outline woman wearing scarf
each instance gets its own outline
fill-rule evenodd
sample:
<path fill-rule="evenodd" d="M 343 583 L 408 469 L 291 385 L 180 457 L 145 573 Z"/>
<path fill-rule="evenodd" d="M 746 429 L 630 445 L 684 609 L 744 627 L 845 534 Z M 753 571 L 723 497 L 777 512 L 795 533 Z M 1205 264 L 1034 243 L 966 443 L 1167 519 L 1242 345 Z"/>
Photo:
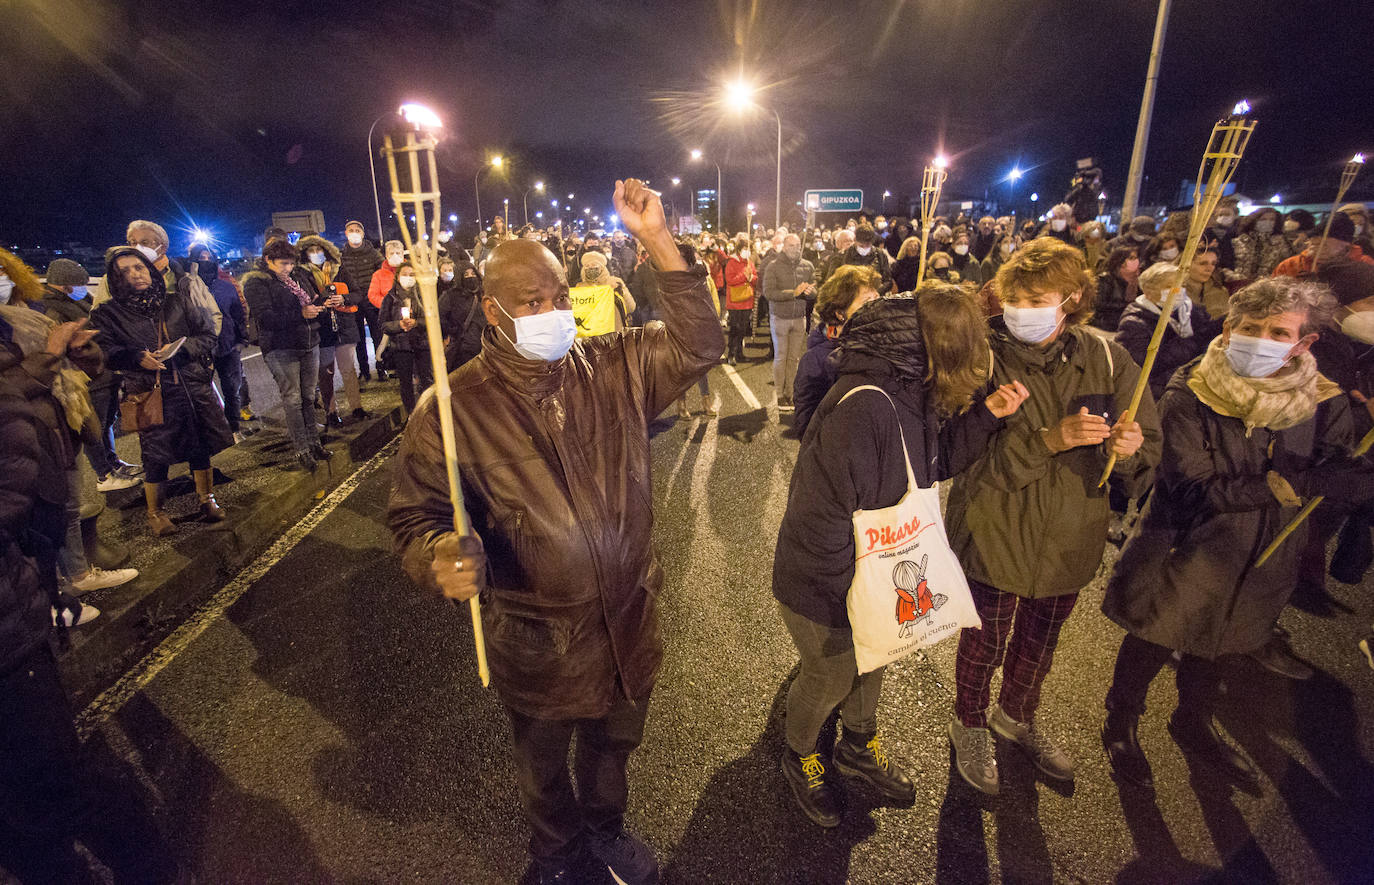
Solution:
<path fill-rule="evenodd" d="M 112 298 L 93 309 L 90 323 L 102 333 L 98 339 L 110 367 L 122 373 L 125 397 L 150 392 L 156 385 L 161 389 L 162 422 L 139 431 L 149 528 L 156 537 L 170 534 L 177 529 L 163 509 L 164 489 L 170 465 L 187 461 L 193 476 L 203 519 L 216 523 L 226 517 L 213 496 L 211 456 L 234 444 L 220 399 L 212 385 L 212 358 L 218 340 L 208 315 L 187 302 L 180 294 L 166 290 L 162 275 L 136 248 L 118 247 L 107 254 L 106 277 Z M 161 362 L 153 355 L 166 344 L 185 338 L 177 352 Z"/>
<path fill-rule="evenodd" d="M 1139 293 L 1139 276 L 1142 264 L 1139 258 L 1138 251 L 1133 245 L 1116 248 L 1107 258 L 1104 270 L 1097 274 L 1097 293 L 1094 302 L 1094 312 L 1089 324 L 1110 333 L 1116 332 L 1124 310 L 1134 301 Z"/>
<path fill-rule="evenodd" d="M 1119 651 L 1106 703 L 1108 714 L 1102 736 L 1113 768 L 1125 781 L 1152 786 L 1151 769 L 1136 737 L 1150 682 L 1176 652 L 1182 655 L 1177 670 L 1179 700 L 1168 727 L 1185 754 L 1224 773 L 1231 780 L 1253 788 L 1259 779 L 1254 766 L 1219 734 L 1211 714 L 1219 683 L 1215 660 L 1223 655 L 1256 653 L 1269 642 L 1273 625 L 1292 592 L 1308 530 L 1304 523 L 1261 568 L 1253 563 L 1308 498 L 1319 495 L 1347 503 L 1374 498 L 1374 470 L 1368 462 L 1348 458 L 1355 439 L 1349 402 L 1338 386 L 1321 375 L 1309 350 L 1334 313 L 1335 301 L 1321 284 L 1276 277 L 1254 283 L 1233 294 L 1222 333 L 1200 358 L 1177 370 L 1160 402 L 1165 452 L 1138 531 L 1127 543 L 1110 579 L 1102 611 L 1129 632 Z"/>
<path fill-rule="evenodd" d="M 409 262 L 403 262 L 397 269 L 392 288 L 383 300 L 380 311 L 380 320 L 383 330 L 389 339 L 388 350 L 400 381 L 400 391 L 407 419 L 413 410 L 419 394 L 433 383 L 433 372 L 427 337 L 423 306 L 419 296 L 415 270 Z M 415 383 L 418 378 L 418 390 Z"/>
<path fill-rule="evenodd" d="M 327 460 L 330 454 L 319 441 L 313 393 L 318 382 L 319 340 L 317 319 L 326 308 L 314 303 L 313 285 L 305 278 L 312 291 L 307 291 L 297 277 L 298 250 L 284 239 L 271 239 L 254 269 L 243 277 L 242 284 L 251 314 L 256 320 L 263 359 L 280 391 L 286 425 L 299 465 L 308 472 L 314 470 L 318 460 Z"/>
<path fill-rule="evenodd" d="M 1171 378 L 1178 368 L 1203 354 L 1214 337 L 1222 331 L 1222 323 L 1211 319 L 1205 311 L 1198 309 L 1186 292 L 1179 292 L 1169 322 L 1163 335 L 1149 381 L 1150 390 L 1157 402 L 1162 397 Z M 1182 275 L 1175 264 L 1156 263 L 1140 273 L 1138 280 L 1140 293 L 1126 306 L 1116 330 L 1116 341 L 1124 347 L 1138 365 L 1142 365 L 1168 290 L 1180 285 Z"/>
<path fill-rule="evenodd" d="M 894 506 L 908 491 L 905 444 L 916 484 L 924 489 L 959 472 L 981 455 L 1005 418 L 1018 410 L 1027 393 L 1019 382 L 1009 382 L 977 400 L 976 392 L 988 393 L 989 356 L 986 324 L 976 303 L 962 287 L 929 280 L 919 291 L 866 302 L 849 318 L 832 358 L 840 376 L 817 409 L 802 441 L 774 557 L 773 590 L 781 617 L 799 651 L 800 669 L 788 690 L 782 770 L 800 808 L 818 826 L 833 827 L 840 823 L 838 790 L 828 771 L 831 761 L 844 774 L 867 781 L 890 801 L 909 802 L 915 790 L 910 779 L 883 750 L 876 735 L 876 711 L 884 668 L 858 674 L 846 598 L 855 573 L 854 512 Z M 823 724 L 837 708 L 843 722 L 843 735 L 834 748 L 817 746 Z M 866 267 L 847 267 L 836 273 L 862 275 L 869 290 L 879 274 Z M 887 395 L 872 391 L 845 396 L 861 385 L 879 386 Z"/>

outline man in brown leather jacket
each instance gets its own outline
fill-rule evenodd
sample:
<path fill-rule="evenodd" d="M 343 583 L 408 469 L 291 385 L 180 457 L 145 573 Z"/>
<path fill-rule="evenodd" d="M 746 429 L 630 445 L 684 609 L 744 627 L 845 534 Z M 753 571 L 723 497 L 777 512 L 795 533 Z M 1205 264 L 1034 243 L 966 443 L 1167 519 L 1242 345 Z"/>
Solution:
<path fill-rule="evenodd" d="M 542 881 L 565 881 L 584 848 L 622 882 L 655 882 L 658 868 L 650 850 L 622 827 L 627 798 L 626 761 L 641 740 L 648 702 L 662 652 L 655 608 L 663 577 L 651 547 L 652 497 L 647 423 L 684 393 L 722 355 L 723 338 L 702 265 L 689 269 L 668 230 L 659 196 L 634 179 L 615 183 L 615 209 L 630 232 L 646 247 L 660 277 L 660 323 L 575 341 L 568 282 L 558 260 L 536 241 L 504 240 L 488 258 L 482 304 L 488 324 L 480 354 L 451 375 L 459 473 L 475 536 L 455 535 L 433 393 L 421 400 L 406 429 L 388 515 L 405 568 L 415 581 L 459 601 L 480 592 L 492 681 L 511 719 L 519 791 L 532 830 L 531 851 Z M 576 797 L 568 776 L 568 749 L 577 732 Z"/>

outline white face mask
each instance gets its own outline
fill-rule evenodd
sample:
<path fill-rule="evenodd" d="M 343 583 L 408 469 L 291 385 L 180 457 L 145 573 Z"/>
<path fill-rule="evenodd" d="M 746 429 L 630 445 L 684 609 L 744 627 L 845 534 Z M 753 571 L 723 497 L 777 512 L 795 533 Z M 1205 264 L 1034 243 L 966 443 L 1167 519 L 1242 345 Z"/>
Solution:
<path fill-rule="evenodd" d="M 861 246 L 857 246 L 856 249 L 857 253 L 861 256 L 865 256 L 869 255 L 872 251 L 872 246 L 868 245 Z"/>
<path fill-rule="evenodd" d="M 307 255 L 309 262 L 317 266 L 321 266 L 324 264 L 326 256 L 322 251 L 314 251 Z"/>
<path fill-rule="evenodd" d="M 9 304 L 14 284 L 12 280 L 6 276 L 0 276 L 0 304 Z"/>
<path fill-rule="evenodd" d="M 159 256 L 157 250 L 151 247 L 144 245 L 135 246 L 136 250 L 143 254 L 150 262 L 156 262 Z"/>
<path fill-rule="evenodd" d="M 347 241 L 351 246 L 356 247 L 360 246 L 363 240 L 363 236 L 361 233 L 351 232 L 346 234 Z"/>
<path fill-rule="evenodd" d="M 1254 230 L 1261 235 L 1271 235 L 1274 230 L 1274 222 L 1271 218 L 1255 222 Z"/>
<path fill-rule="evenodd" d="M 1000 248 L 1001 252 L 1004 256 L 1010 256 L 1014 251 L 1016 246 L 1012 243 L 1003 243 Z"/>
<path fill-rule="evenodd" d="M 1172 248 L 1162 249 L 1159 253 L 1159 258 L 1165 261 L 1174 261 L 1179 255 L 1179 249 L 1175 247 L 1170 247 Z"/>
<path fill-rule="evenodd" d="M 1274 374 L 1285 366 L 1294 345 L 1265 338 L 1238 335 L 1233 333 L 1226 348 L 1226 356 L 1231 367 L 1238 376 L 1249 378 L 1263 378 Z"/>
<path fill-rule="evenodd" d="M 1051 223 L 1052 229 L 1057 232 L 1063 232 L 1067 227 L 1067 221 L 1063 219 L 1053 219 Z"/>
<path fill-rule="evenodd" d="M 969 246 L 966 244 L 959 244 L 954 246 L 953 250 L 955 254 L 964 255 L 969 252 Z"/>
<path fill-rule="evenodd" d="M 414 287 L 415 283 L 415 278 L 412 276 L 404 276 L 397 279 L 402 288 L 408 290 Z"/>
<path fill-rule="evenodd" d="M 446 271 L 441 274 L 441 279 L 445 282 L 449 282 L 453 280 L 454 276 L 454 271 Z"/>
<path fill-rule="evenodd" d="M 813 249 L 818 252 L 823 250 L 823 243 L 820 239 L 813 242 Z"/>
<path fill-rule="evenodd" d="M 1234 215 L 1225 214 L 1227 215 L 1218 215 L 1216 221 L 1219 227 L 1228 228 L 1234 224 L 1235 219 Z"/>
<path fill-rule="evenodd" d="M 750 257 L 750 250 L 744 249 L 738 253 L 740 258 L 745 261 L 748 261 Z"/>
<path fill-rule="evenodd" d="M 449 231 L 445 230 L 440 232 L 438 236 L 438 241 L 441 243 L 447 243 L 451 238 L 453 234 Z"/>
<path fill-rule="evenodd" d="M 1102 236 L 1102 232 L 1097 229 L 1093 229 L 1087 235 L 1089 239 L 1100 239 Z"/>
<path fill-rule="evenodd" d="M 1360 223 L 1356 223 L 1354 226 L 1354 235 L 1358 236 L 1362 234 L 1364 229 L 1364 224 Z"/>
<path fill-rule="evenodd" d="M 393 267 L 399 267 L 403 260 L 403 256 L 398 254 L 394 254 L 387 257 L 388 264 Z"/>
<path fill-rule="evenodd" d="M 498 309 L 513 321 L 517 338 L 511 344 L 520 355 L 532 361 L 554 362 L 566 355 L 576 336 L 576 318 L 571 310 L 556 310 L 518 317 L 512 317 L 497 300 Z M 500 334 L 510 340 L 498 326 Z"/>
<path fill-rule="evenodd" d="M 1283 229 L 1285 233 L 1296 233 L 1299 229 L 1299 223 L 1294 220 L 1286 220 L 1284 223 Z"/>
<path fill-rule="evenodd" d="M 1022 308 L 1011 305 L 1003 305 L 1004 321 L 1009 332 L 1021 341 L 1032 344 L 1039 344 L 1050 338 L 1056 331 L 1064 319 L 1060 315 L 1060 309 L 1065 302 L 1048 307 Z"/>
<path fill-rule="evenodd" d="M 1374 311 L 1362 311 L 1353 313 L 1342 320 L 1340 328 L 1343 334 L 1353 340 L 1374 345 Z"/>
<path fill-rule="evenodd" d="M 77 301 L 82 300 L 87 296 L 88 288 L 87 286 L 74 286 L 69 295 L 70 299 Z"/>

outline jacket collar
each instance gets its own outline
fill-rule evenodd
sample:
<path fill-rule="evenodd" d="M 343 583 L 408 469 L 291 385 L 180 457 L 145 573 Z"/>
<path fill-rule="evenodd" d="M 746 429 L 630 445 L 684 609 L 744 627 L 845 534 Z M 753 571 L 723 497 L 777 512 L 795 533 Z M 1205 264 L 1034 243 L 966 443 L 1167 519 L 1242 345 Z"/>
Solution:
<path fill-rule="evenodd" d="M 545 399 L 561 389 L 565 373 L 574 353 L 578 352 L 578 343 L 574 343 L 568 354 L 559 360 L 551 363 L 526 359 L 517 352 L 495 326 L 488 326 L 483 335 L 480 356 L 491 373 L 515 393 L 539 400 Z"/>

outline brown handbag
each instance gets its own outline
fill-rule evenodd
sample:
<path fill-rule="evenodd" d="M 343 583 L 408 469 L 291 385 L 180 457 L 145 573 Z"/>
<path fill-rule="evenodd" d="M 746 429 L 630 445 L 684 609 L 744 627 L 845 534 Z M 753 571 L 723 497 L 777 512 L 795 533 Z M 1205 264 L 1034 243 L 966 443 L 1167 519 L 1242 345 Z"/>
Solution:
<path fill-rule="evenodd" d="M 125 432 L 138 432 L 163 424 L 163 406 L 160 382 L 161 372 L 157 371 L 153 389 L 142 393 L 126 394 L 119 405 L 121 429 Z M 163 329 L 159 329 L 158 348 L 162 346 L 162 333 Z"/>

